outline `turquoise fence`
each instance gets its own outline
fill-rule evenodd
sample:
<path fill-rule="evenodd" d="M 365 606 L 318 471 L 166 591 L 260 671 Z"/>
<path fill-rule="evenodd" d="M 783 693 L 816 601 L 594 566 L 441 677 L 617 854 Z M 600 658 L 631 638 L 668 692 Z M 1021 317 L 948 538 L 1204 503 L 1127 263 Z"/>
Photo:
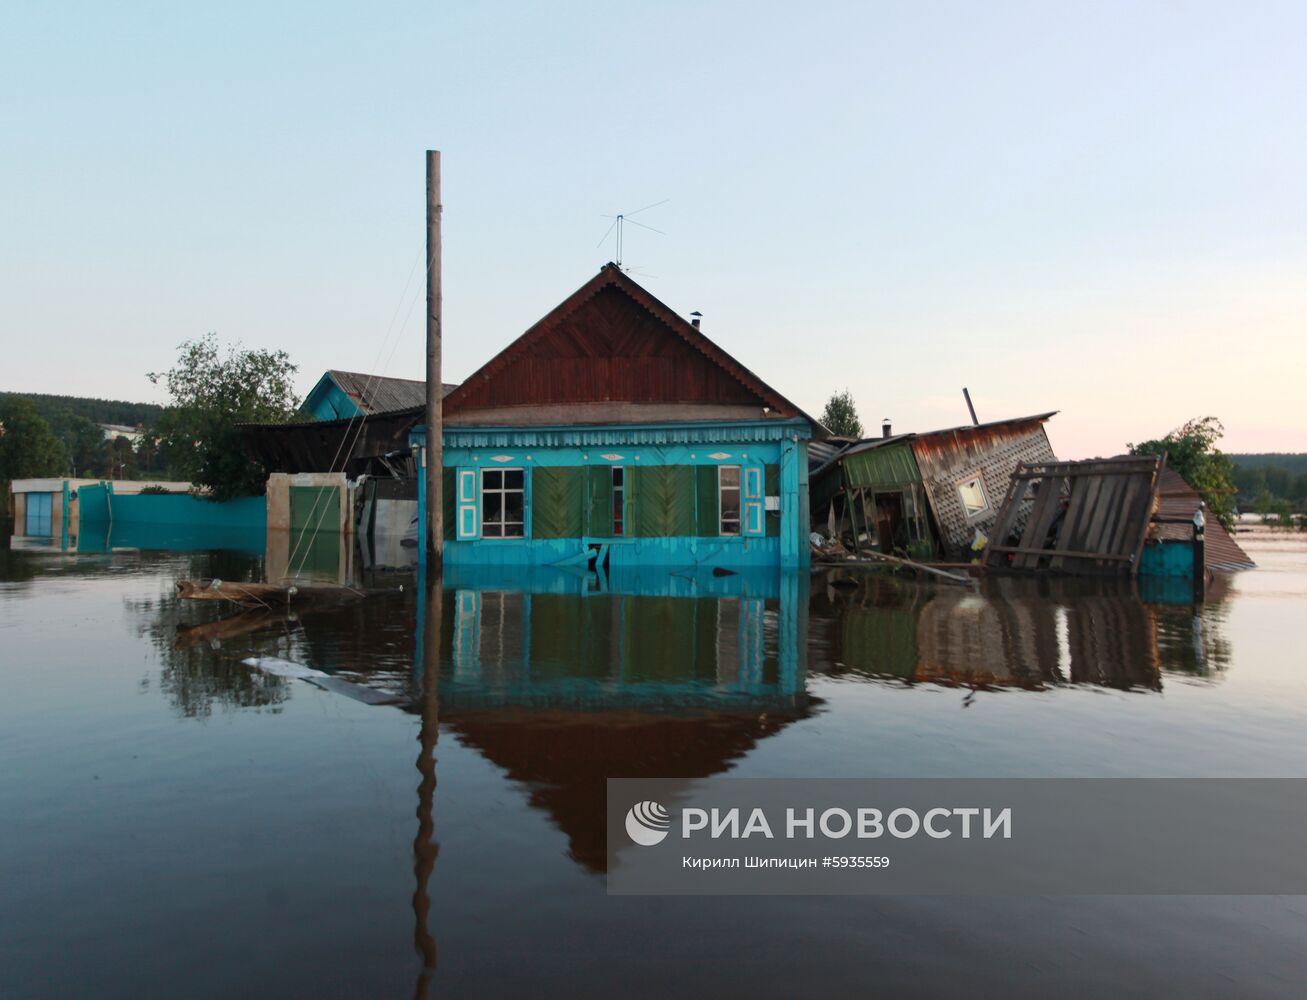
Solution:
<path fill-rule="evenodd" d="M 161 526 L 178 526 L 266 530 L 266 497 L 243 497 L 223 502 L 214 502 L 187 494 L 116 494 L 107 483 L 79 488 L 79 519 L 83 525 L 112 521 L 115 525 L 142 524 Z"/>
<path fill-rule="evenodd" d="M 79 512 L 78 549 L 82 551 L 102 551 L 117 547 L 144 548 L 185 551 L 211 549 L 225 549 L 262 553 L 266 532 L 266 497 L 243 497 L 223 502 L 214 502 L 186 494 L 115 494 L 110 484 L 102 483 L 78 488 Z"/>

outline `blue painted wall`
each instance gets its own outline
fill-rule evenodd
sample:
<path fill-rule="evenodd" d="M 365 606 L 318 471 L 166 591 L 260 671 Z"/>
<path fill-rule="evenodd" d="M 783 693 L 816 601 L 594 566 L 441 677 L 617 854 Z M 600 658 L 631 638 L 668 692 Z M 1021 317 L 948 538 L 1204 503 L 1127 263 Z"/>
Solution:
<path fill-rule="evenodd" d="M 350 418 L 360 415 L 363 411 L 351 397 L 342 390 L 328 374 L 324 375 L 306 397 L 300 408 L 301 413 L 308 414 L 319 420 L 330 420 Z"/>
<path fill-rule="evenodd" d="M 134 524 L 139 525 L 245 529 L 261 532 L 266 531 L 266 497 L 243 497 L 224 502 L 214 502 L 186 494 L 145 494 L 127 495 L 115 494 L 107 483 L 94 486 L 84 486 L 79 489 L 79 519 L 83 527 L 112 521 L 116 525 Z"/>
<path fill-rule="evenodd" d="M 807 443 L 811 427 L 801 419 L 739 422 L 611 425 L 516 428 L 447 426 L 444 433 L 444 467 L 454 469 L 457 490 L 460 471 L 474 473 L 479 484 L 481 469 L 525 468 L 526 538 L 445 540 L 446 564 L 552 565 L 582 557 L 591 544 L 606 545 L 610 569 L 643 565 L 680 567 L 704 564 L 726 567 L 805 566 L 809 563 L 807 493 Z M 743 468 L 779 466 L 780 535 L 567 538 L 533 539 L 531 535 L 531 469 L 543 466 L 666 466 L 739 465 Z M 420 448 L 420 464 L 425 465 L 425 427 L 414 429 L 409 440 Z M 425 520 L 425 474 L 419 473 L 419 524 Z M 456 504 L 456 519 L 463 513 Z"/>
<path fill-rule="evenodd" d="M 1192 541 L 1165 540 L 1146 544 L 1140 560 L 1139 572 L 1140 576 L 1183 578 L 1192 578 L 1194 571 L 1194 550 Z"/>

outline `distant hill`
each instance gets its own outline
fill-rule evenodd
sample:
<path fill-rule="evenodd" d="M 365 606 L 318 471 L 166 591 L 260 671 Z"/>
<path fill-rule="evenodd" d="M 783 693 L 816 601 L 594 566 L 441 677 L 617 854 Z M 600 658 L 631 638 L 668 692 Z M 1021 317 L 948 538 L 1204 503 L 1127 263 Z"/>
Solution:
<path fill-rule="evenodd" d="M 86 418 L 97 424 L 114 424 L 131 426 L 144 425 L 150 428 L 156 424 L 163 410 L 162 406 L 155 404 L 49 394 L 2 392 L 0 396 L 21 396 L 30 400 L 48 423 L 60 412 L 67 411 Z"/>
<path fill-rule="evenodd" d="M 1267 453 L 1257 454 L 1253 453 L 1235 454 L 1227 454 L 1237 467 L 1243 468 L 1270 467 L 1277 467 L 1283 469 L 1292 475 L 1296 475 L 1307 472 L 1307 453 Z"/>

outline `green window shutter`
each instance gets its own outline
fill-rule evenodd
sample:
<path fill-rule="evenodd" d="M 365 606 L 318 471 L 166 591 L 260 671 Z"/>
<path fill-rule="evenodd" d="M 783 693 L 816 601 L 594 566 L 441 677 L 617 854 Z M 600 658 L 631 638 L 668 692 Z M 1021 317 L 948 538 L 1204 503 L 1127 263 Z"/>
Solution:
<path fill-rule="evenodd" d="M 630 478 L 636 485 L 638 501 L 635 508 L 633 534 L 644 537 L 692 536 L 695 532 L 695 468 L 688 466 L 650 466 L 632 468 Z"/>
<path fill-rule="evenodd" d="M 764 467 L 764 491 L 766 497 L 780 497 L 780 465 L 770 464 Z M 779 536 L 781 516 L 779 510 L 765 511 L 766 535 L 772 537 Z"/>
<path fill-rule="evenodd" d="M 612 537 L 613 522 L 612 499 L 612 470 L 610 466 L 590 466 L 585 469 L 587 482 L 586 526 L 585 535 L 593 537 Z"/>
<path fill-rule="evenodd" d="M 742 506 L 741 533 L 746 536 L 759 536 L 764 534 L 763 468 L 759 466 L 745 466 L 741 468 L 742 480 Z"/>
<path fill-rule="evenodd" d="M 718 473 L 716 466 L 702 465 L 695 467 L 696 489 L 696 534 L 701 537 L 716 537 L 719 533 L 719 519 Z"/>
<path fill-rule="evenodd" d="M 554 467 L 541 466 L 533 468 L 531 477 L 532 499 L 530 511 L 532 538 L 580 538 L 583 533 L 583 520 L 585 469 L 580 467 Z"/>
<path fill-rule="evenodd" d="M 480 477 L 478 469 L 458 468 L 456 472 L 456 539 L 461 540 L 474 540 L 480 537 Z"/>

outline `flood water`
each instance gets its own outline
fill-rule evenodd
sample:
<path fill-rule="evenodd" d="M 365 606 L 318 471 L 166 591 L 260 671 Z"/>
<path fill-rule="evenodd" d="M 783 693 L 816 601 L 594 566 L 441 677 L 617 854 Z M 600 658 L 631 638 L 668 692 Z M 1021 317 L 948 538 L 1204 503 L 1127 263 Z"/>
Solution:
<path fill-rule="evenodd" d="M 172 597 L 177 579 L 262 580 L 263 556 L 235 551 L 0 549 L 0 994 L 19 997 L 796 996 L 883 995 L 1300 996 L 1307 973 L 1307 899 L 1300 897 L 606 897 L 603 781 L 611 777 L 1307 777 L 1307 679 L 1303 651 L 1307 548 L 1302 535 L 1239 536 L 1261 569 L 1236 576 L 1197 606 L 1184 593 L 1018 580 L 990 581 L 981 592 L 875 577 L 854 585 L 771 575 L 537 573 L 517 580 L 451 572 L 437 598 L 404 573 L 375 573 L 360 581 L 384 593 L 344 604 L 213 624 L 232 610 Z M 251 654 L 284 657 L 395 698 L 386 706 L 240 665 Z"/>

